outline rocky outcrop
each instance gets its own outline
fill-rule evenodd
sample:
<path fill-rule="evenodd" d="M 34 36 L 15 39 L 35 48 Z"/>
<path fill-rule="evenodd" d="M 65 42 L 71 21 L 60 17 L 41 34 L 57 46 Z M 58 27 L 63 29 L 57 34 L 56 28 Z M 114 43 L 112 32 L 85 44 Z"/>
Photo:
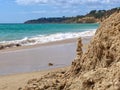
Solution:
<path fill-rule="evenodd" d="M 103 90 L 120 90 L 120 13 L 116 13 L 112 15 L 102 23 L 99 29 L 97 30 L 95 35 L 90 44 L 86 53 L 82 54 L 82 56 L 77 58 L 72 65 L 71 69 L 70 70 L 67 74 L 69 77 L 68 82 L 65 87 L 65 89 L 76 90 L 98 90 L 96 89 Z M 81 48 L 80 46 L 79 48 Z"/>
<path fill-rule="evenodd" d="M 26 45 L 29 43 L 30 44 L 31 43 L 32 44 L 36 42 L 35 40 L 30 39 L 26 39 L 24 40 L 16 40 L 15 42 L 13 41 L 7 41 L 3 43 L 0 43 L 0 50 L 2 50 L 8 48 L 18 47 Z"/>
<path fill-rule="evenodd" d="M 73 71 L 78 71 L 78 73 L 80 73 L 84 71 L 95 70 L 93 69 L 108 67 L 112 66 L 113 64 L 119 61 L 120 61 L 120 13 L 116 13 L 114 14 L 104 21 L 96 32 L 96 33 L 90 44 L 86 53 L 84 54 L 83 54 L 81 58 L 78 58 L 78 61 L 76 61 L 77 64 L 75 66 L 76 68 L 77 69 Z"/>
<path fill-rule="evenodd" d="M 78 19 L 77 23 L 95 23 L 100 21 L 98 20 L 94 17 L 86 17 Z"/>
<path fill-rule="evenodd" d="M 28 86 L 31 84 L 27 84 L 24 90 L 99 90 L 120 90 L 120 12 L 117 12 L 110 16 L 108 19 L 104 20 L 104 21 L 96 32 L 96 33 L 94 37 L 90 43 L 88 49 L 85 53 L 83 53 L 81 40 L 79 37 L 78 41 L 77 54 L 75 59 L 71 66 L 70 70 L 65 72 L 66 73 L 59 73 L 55 72 L 50 75 L 47 76 L 47 79 L 46 84 L 42 84 L 43 80 L 46 80 L 46 76 L 43 76 L 41 81 L 41 78 L 40 80 L 36 82 L 31 82 L 32 86 L 37 83 L 39 83 L 39 84 L 37 89 L 31 88 Z M 55 84 L 51 86 L 51 83 L 53 83 L 53 76 L 55 80 Z M 39 88 L 39 87 L 44 87 L 43 89 Z M 59 76 L 56 75 L 59 74 Z"/>
<path fill-rule="evenodd" d="M 63 90 L 65 85 L 65 81 L 63 80 L 62 80 L 64 76 L 64 73 L 67 71 L 64 70 L 60 70 L 62 71 L 51 72 L 46 75 L 45 75 L 42 77 L 38 79 L 35 78 L 28 81 L 27 85 L 24 87 L 24 89 L 21 88 L 20 90 Z"/>
<path fill-rule="evenodd" d="M 7 44 L 0 44 L 0 50 L 7 49 L 5 48 L 17 47 L 21 46 L 21 44 L 15 43 L 9 43 Z"/>

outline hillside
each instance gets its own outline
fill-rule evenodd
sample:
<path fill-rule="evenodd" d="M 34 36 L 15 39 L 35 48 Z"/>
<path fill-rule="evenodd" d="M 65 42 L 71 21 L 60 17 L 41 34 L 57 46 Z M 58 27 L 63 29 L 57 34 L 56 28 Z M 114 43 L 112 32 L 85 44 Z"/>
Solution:
<path fill-rule="evenodd" d="M 109 16 L 115 12 L 120 11 L 120 7 L 116 8 L 114 8 L 110 10 L 100 10 L 96 11 L 98 10 L 93 10 L 88 13 L 89 14 L 83 15 L 79 15 L 75 17 L 64 17 L 66 16 L 60 17 L 46 18 L 41 18 L 33 20 L 29 20 L 24 22 L 25 24 L 29 24 L 42 23 L 94 23 L 101 22 L 105 19 L 109 17 Z"/>

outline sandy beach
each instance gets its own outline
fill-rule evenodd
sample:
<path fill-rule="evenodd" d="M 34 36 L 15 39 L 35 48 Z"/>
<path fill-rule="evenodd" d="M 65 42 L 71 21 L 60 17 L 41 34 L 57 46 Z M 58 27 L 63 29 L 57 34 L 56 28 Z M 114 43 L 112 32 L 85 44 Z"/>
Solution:
<path fill-rule="evenodd" d="M 3 50 L 0 51 L 0 90 L 15 90 L 19 88 L 19 87 L 23 87 L 23 86 L 28 80 L 33 78 L 36 77 L 38 78 L 47 73 L 52 71 L 57 70 L 66 69 L 61 67 L 68 67 L 74 59 L 75 57 L 76 48 L 77 43 L 77 39 L 69 39 L 61 41 L 53 42 L 37 45 L 31 46 L 27 46 L 15 48 L 11 48 Z M 84 39 L 83 37 L 84 49 L 85 51 L 86 46 L 89 42 L 91 38 L 92 37 L 85 37 Z M 53 63 L 53 66 L 49 66 L 48 63 Z"/>
<path fill-rule="evenodd" d="M 0 0 L 0 13 L 1 11 L 0 18 L 0 90 L 120 90 L 120 0 L 58 0 Z"/>
<path fill-rule="evenodd" d="M 65 67 L 63 68 L 59 68 L 48 70 L 41 71 L 37 72 L 32 72 L 28 73 L 18 74 L 10 75 L 0 76 L 0 90 L 19 90 L 20 87 L 24 87 L 24 85 L 29 81 L 27 80 L 33 79 L 40 78 L 40 77 L 45 75 L 46 74 L 50 72 L 63 71 L 69 70 L 67 69 L 70 67 Z"/>

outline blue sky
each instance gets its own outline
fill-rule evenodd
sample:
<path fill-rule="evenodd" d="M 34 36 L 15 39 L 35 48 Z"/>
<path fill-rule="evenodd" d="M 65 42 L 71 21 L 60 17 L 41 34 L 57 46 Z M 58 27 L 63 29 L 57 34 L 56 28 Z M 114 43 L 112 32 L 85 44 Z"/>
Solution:
<path fill-rule="evenodd" d="M 66 16 L 70 16 L 83 15 L 87 13 L 91 10 L 97 9 L 95 10 L 109 9 L 120 6 L 120 0 L 0 0 L 0 23 L 21 23 L 27 20 L 32 19 L 36 19 L 42 17 L 55 17 Z"/>

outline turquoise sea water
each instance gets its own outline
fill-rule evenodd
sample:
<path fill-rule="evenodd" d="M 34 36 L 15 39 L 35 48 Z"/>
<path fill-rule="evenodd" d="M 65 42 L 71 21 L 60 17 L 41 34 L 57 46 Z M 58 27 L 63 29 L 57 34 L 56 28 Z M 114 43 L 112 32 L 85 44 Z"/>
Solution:
<path fill-rule="evenodd" d="M 0 44 L 1 42 L 3 43 L 12 41 L 13 44 L 13 40 L 15 42 L 21 42 L 26 40 L 28 41 L 30 40 L 34 42 L 35 43 L 46 42 L 60 40 L 70 38 L 78 37 L 80 35 L 86 36 L 90 34 L 90 36 L 93 32 L 94 34 L 93 29 L 94 31 L 98 28 L 99 24 L 0 24 Z M 27 44 L 31 42 L 26 42 Z M 87 30 L 87 34 L 86 32 Z"/>

